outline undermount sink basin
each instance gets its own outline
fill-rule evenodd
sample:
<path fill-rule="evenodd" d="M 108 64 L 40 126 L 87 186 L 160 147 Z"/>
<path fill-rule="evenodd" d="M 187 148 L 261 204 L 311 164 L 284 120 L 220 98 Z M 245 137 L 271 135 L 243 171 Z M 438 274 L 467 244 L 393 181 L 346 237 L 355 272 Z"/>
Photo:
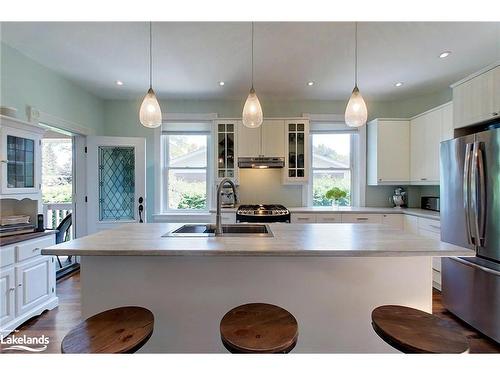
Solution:
<path fill-rule="evenodd" d="M 273 237 L 273 233 L 267 224 L 227 224 L 222 226 L 223 233 L 220 237 Z M 165 234 L 161 237 L 215 237 L 215 224 L 186 224 L 179 228 Z"/>

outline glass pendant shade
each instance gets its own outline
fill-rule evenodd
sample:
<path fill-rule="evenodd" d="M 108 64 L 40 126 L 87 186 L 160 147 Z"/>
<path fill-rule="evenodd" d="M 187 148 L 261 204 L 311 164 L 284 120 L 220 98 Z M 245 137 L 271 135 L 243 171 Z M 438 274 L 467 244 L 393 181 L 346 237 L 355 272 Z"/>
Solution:
<path fill-rule="evenodd" d="M 252 87 L 249 94 L 247 98 L 243 109 L 242 118 L 243 125 L 249 128 L 257 128 L 262 124 L 263 120 L 263 114 L 261 106 L 258 98 L 253 87 Z"/>
<path fill-rule="evenodd" d="M 162 123 L 162 117 L 160 105 L 152 88 L 150 88 L 144 98 L 140 108 L 140 121 L 143 126 L 150 128 L 154 128 L 159 127 Z"/>
<path fill-rule="evenodd" d="M 366 104 L 357 86 L 353 90 L 350 98 L 347 104 L 345 115 L 345 121 L 348 126 L 353 127 L 360 127 L 366 124 L 367 120 L 367 109 Z"/>

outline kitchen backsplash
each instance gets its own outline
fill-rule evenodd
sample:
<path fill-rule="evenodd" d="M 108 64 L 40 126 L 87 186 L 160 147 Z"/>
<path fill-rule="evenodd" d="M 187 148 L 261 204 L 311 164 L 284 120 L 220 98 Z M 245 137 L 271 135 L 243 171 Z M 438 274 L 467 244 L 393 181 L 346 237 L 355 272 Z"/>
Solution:
<path fill-rule="evenodd" d="M 240 183 L 239 190 L 240 204 L 253 204 L 260 203 L 265 204 L 278 203 L 290 207 L 298 207 L 306 205 L 302 200 L 302 186 L 288 185 L 283 185 L 281 181 L 282 169 L 263 169 L 259 170 L 251 169 L 239 169 L 239 176 Z M 390 207 L 389 198 L 397 186 L 367 186 L 366 193 L 366 201 L 365 205 L 368 207 Z M 439 196 L 439 186 L 403 186 L 408 193 L 409 201 L 409 207 L 420 207 L 420 196 Z"/>

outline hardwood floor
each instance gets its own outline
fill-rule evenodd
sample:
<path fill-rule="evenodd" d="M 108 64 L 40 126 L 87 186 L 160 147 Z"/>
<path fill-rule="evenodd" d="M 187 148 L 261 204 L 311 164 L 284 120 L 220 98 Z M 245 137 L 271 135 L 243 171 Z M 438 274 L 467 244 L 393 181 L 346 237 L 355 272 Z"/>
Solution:
<path fill-rule="evenodd" d="M 59 298 L 59 307 L 56 308 L 30 320 L 21 326 L 15 334 L 17 336 L 27 335 L 28 336 L 38 336 L 44 334 L 50 338 L 50 342 L 45 353 L 60 353 L 60 345 L 63 338 L 69 331 L 72 328 L 79 323 L 81 319 L 80 296 L 80 275 L 79 272 L 58 281 L 57 287 L 57 294 Z M 456 318 L 443 307 L 442 302 L 441 293 L 434 289 L 433 292 L 433 313 L 448 322 L 449 326 L 459 329 L 469 340 L 471 353 L 500 353 L 500 345 L 489 339 L 465 323 Z"/>

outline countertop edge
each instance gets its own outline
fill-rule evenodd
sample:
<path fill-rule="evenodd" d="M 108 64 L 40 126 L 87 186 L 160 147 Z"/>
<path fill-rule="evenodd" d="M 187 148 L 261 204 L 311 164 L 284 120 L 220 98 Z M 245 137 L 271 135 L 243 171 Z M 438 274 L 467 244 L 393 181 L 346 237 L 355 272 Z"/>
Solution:
<path fill-rule="evenodd" d="M 58 230 L 54 230 L 50 229 L 51 230 L 46 230 L 43 232 L 33 232 L 16 235 L 2 237 L 0 241 L 0 246 L 7 246 L 16 244 L 20 242 L 31 240 L 55 234 L 59 232 Z M 13 238 L 8 238 L 11 237 Z"/>

